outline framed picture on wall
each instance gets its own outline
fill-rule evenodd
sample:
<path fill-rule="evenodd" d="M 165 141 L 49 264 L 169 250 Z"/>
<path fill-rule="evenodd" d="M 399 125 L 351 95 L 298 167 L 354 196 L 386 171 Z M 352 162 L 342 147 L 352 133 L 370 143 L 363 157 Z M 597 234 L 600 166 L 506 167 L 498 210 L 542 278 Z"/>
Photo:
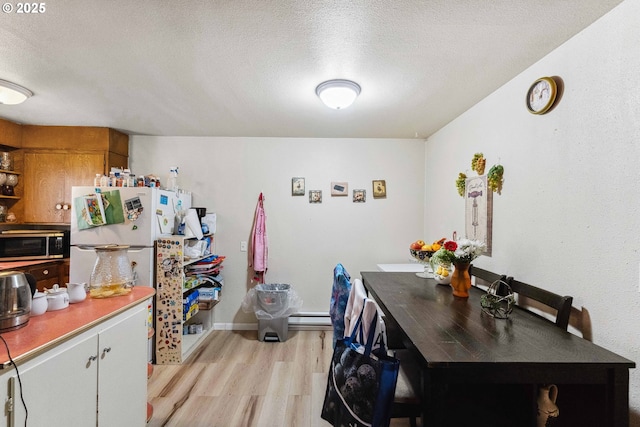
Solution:
<path fill-rule="evenodd" d="M 348 183 L 346 182 L 331 182 L 331 196 L 347 196 L 348 194 Z"/>
<path fill-rule="evenodd" d="M 362 203 L 366 202 L 366 190 L 362 189 L 356 189 L 358 190 L 353 190 L 353 202 Z"/>
<path fill-rule="evenodd" d="M 385 198 L 386 196 L 386 184 L 385 180 L 374 180 L 372 181 L 373 187 L 373 195 L 374 199 L 377 198 Z"/>
<path fill-rule="evenodd" d="M 482 175 L 465 179 L 465 230 L 466 238 L 474 240 L 478 240 L 486 244 L 486 249 L 484 255 L 491 256 L 492 232 L 492 196 L 493 192 L 488 188 L 486 175 Z"/>
<path fill-rule="evenodd" d="M 301 177 L 293 177 L 292 180 L 292 196 L 304 196 L 305 192 L 305 178 Z"/>
<path fill-rule="evenodd" d="M 322 191 L 320 190 L 310 190 L 309 193 L 309 203 L 321 203 L 322 201 Z"/>

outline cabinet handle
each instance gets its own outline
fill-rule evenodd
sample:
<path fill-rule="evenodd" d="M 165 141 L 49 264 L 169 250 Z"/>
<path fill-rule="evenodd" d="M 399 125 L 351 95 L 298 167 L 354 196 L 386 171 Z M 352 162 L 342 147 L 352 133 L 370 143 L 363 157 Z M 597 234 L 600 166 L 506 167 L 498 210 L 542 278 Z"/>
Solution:
<path fill-rule="evenodd" d="M 65 204 L 62 205 L 62 209 L 64 210 L 68 210 L 70 209 L 70 205 L 65 203 Z"/>
<path fill-rule="evenodd" d="M 93 362 L 97 360 L 97 355 L 93 355 L 95 356 L 89 356 L 89 357 L 86 364 L 86 368 L 89 369 L 91 367 L 92 363 Z"/>
<path fill-rule="evenodd" d="M 48 275 L 49 273 L 49 271 L 45 269 L 45 270 L 42 271 L 43 275 Z"/>
<path fill-rule="evenodd" d="M 58 203 L 57 205 L 56 203 L 55 209 L 57 210 L 61 210 L 62 208 L 62 204 Z"/>
<path fill-rule="evenodd" d="M 103 350 L 103 354 L 108 353 L 111 351 L 111 347 L 105 347 Z"/>

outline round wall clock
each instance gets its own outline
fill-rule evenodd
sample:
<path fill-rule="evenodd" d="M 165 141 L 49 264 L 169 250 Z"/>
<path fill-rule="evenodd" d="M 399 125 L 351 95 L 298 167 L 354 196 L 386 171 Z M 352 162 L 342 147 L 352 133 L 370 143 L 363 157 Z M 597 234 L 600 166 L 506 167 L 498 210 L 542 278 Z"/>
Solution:
<path fill-rule="evenodd" d="M 534 82 L 528 90 L 526 100 L 526 104 L 529 111 L 534 114 L 544 114 L 552 107 L 556 99 L 557 93 L 557 86 L 554 80 L 549 77 L 542 77 Z"/>

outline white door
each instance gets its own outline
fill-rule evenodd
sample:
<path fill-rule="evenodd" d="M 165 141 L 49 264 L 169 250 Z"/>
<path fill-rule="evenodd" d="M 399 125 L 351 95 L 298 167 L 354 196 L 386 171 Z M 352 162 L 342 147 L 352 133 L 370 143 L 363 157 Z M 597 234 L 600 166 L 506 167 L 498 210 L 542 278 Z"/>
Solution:
<path fill-rule="evenodd" d="M 98 427 L 133 426 L 144 426 L 146 422 L 147 372 L 147 311 L 145 306 L 139 306 L 131 316 L 98 334 L 98 355 L 99 363 L 98 386 Z"/>
<path fill-rule="evenodd" d="M 69 347 L 63 346 L 49 352 L 49 357 L 36 365 L 20 371 L 22 391 L 28 412 L 28 426 L 63 427 L 75 426 L 82 427 L 94 427 L 96 423 L 96 396 L 98 377 L 98 359 L 92 359 L 97 355 L 98 339 L 96 335 L 92 335 Z M 20 386 L 17 379 L 13 381 L 13 389 L 15 417 L 13 426 L 25 426 L 25 412 L 20 397 Z"/>

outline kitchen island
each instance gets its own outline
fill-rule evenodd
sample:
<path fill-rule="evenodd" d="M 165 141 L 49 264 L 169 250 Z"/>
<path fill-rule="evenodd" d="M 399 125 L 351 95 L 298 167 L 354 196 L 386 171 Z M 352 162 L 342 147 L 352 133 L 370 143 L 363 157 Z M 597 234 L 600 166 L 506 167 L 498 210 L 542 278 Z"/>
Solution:
<path fill-rule="evenodd" d="M 152 287 L 137 286 L 127 295 L 102 299 L 88 298 L 63 310 L 47 312 L 41 316 L 31 317 L 24 327 L 1 334 L 7 345 L 17 370 L 12 363 L 5 347 L 0 342 L 0 400 L 8 403 L 4 414 L 6 425 L 23 425 L 28 411 L 28 425 L 66 426 L 73 425 L 145 425 L 146 419 L 147 339 L 148 301 L 155 293 Z M 65 404 L 53 404 L 61 397 Z M 20 387 L 24 398 L 24 406 L 20 397 Z"/>

